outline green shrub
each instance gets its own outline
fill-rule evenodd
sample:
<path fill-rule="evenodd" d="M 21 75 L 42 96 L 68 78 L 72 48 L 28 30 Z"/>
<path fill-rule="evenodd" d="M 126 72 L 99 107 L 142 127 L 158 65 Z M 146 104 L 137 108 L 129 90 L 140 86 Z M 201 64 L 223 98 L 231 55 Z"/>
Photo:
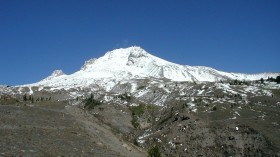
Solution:
<path fill-rule="evenodd" d="M 145 105 L 141 104 L 138 106 L 134 106 L 130 107 L 131 112 L 132 116 L 132 120 L 131 122 L 134 127 L 135 128 L 139 128 L 140 125 L 138 121 L 138 117 L 142 115 L 143 114 L 145 109 Z"/>
<path fill-rule="evenodd" d="M 102 104 L 100 101 L 96 100 L 91 96 L 91 97 L 84 100 L 85 105 L 84 106 L 85 109 L 90 109 L 88 110 L 93 109 L 94 109 L 94 107 Z"/>
<path fill-rule="evenodd" d="M 137 139 L 136 137 L 133 141 L 133 144 L 136 146 L 140 146 L 138 142 L 137 143 Z"/>
<path fill-rule="evenodd" d="M 212 111 L 216 111 L 217 109 L 217 107 L 215 105 L 212 109 Z"/>
<path fill-rule="evenodd" d="M 139 128 L 140 125 L 137 119 L 137 117 L 133 116 L 131 121 L 131 125 L 132 124 L 134 128 Z"/>
<path fill-rule="evenodd" d="M 155 146 L 151 148 L 148 150 L 148 157 L 162 157 L 161 152 L 160 154 L 160 150 L 158 146 Z"/>
<path fill-rule="evenodd" d="M 143 114 L 145 109 L 145 105 L 143 104 L 138 105 L 140 106 L 132 106 L 130 109 L 132 112 L 133 117 L 135 114 L 135 116 L 139 116 Z"/>

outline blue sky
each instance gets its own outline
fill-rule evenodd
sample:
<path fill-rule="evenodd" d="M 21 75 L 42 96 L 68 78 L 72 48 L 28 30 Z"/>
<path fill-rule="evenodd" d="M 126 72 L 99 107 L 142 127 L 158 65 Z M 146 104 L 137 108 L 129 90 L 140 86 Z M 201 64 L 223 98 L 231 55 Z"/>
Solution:
<path fill-rule="evenodd" d="M 62 69 L 66 74 L 70 74 L 80 69 L 86 60 L 102 56 L 105 52 L 117 48 L 138 45 L 154 55 L 169 61 L 180 64 L 208 66 L 222 71 L 247 73 L 270 72 L 280 72 L 280 0 L 274 0 L 145 0 L 16 0 L 0 0 L 0 51 L 1 55 L 0 66 L 0 84 L 16 85 L 36 82 L 48 76 L 56 69 Z"/>

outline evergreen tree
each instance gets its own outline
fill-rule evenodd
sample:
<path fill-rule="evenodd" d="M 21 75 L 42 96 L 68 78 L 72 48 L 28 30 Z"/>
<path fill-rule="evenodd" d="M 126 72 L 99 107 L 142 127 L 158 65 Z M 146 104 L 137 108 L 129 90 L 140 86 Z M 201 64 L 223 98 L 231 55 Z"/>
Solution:
<path fill-rule="evenodd" d="M 92 93 L 91 94 L 90 99 L 93 99 L 94 97 Z"/>
<path fill-rule="evenodd" d="M 27 95 L 25 93 L 23 96 L 23 100 L 26 101 L 27 101 Z"/>
<path fill-rule="evenodd" d="M 260 80 L 261 84 L 265 83 L 264 82 L 264 79 L 262 77 Z"/>
<path fill-rule="evenodd" d="M 277 76 L 275 81 L 276 81 L 278 85 L 280 82 L 280 76 Z"/>
<path fill-rule="evenodd" d="M 233 83 L 233 85 L 238 85 L 238 80 L 236 78 Z"/>

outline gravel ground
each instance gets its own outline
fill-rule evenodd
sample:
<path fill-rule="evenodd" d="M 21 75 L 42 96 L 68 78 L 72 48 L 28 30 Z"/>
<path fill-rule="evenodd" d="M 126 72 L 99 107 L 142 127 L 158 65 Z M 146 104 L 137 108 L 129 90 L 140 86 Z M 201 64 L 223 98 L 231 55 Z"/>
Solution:
<path fill-rule="evenodd" d="M 50 104 L 18 105 L 0 105 L 0 156 L 92 156 L 96 157 L 103 156 L 109 157 L 118 156 L 145 156 L 146 152 L 122 140 L 112 133 L 111 128 L 101 123 L 91 115 L 73 106 L 69 106 L 65 108 L 66 104 L 62 102 L 59 102 Z"/>

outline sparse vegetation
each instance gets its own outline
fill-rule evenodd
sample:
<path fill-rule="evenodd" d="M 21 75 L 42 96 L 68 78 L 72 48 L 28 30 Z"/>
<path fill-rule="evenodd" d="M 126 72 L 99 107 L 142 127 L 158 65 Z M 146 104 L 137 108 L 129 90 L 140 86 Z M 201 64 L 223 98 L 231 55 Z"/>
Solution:
<path fill-rule="evenodd" d="M 138 121 L 139 118 L 143 115 L 145 111 L 153 111 L 159 108 L 157 107 L 159 106 L 149 105 L 141 104 L 138 106 L 134 106 L 130 107 L 131 112 L 132 116 L 132 122 L 131 120 L 132 125 L 136 128 L 139 128 L 140 124 Z M 146 117 L 148 122 L 150 123 L 152 121 L 150 116 L 149 118 L 147 117 Z"/>
<path fill-rule="evenodd" d="M 280 97 L 280 90 L 278 89 L 273 89 L 272 91 L 274 96 L 279 97 Z"/>
<path fill-rule="evenodd" d="M 148 150 L 148 157 L 162 157 L 159 147 L 157 146 L 158 145 L 154 146 Z"/>
<path fill-rule="evenodd" d="M 275 77 L 277 78 L 268 77 L 267 81 L 272 82 L 276 82 L 278 85 L 280 82 L 280 76 Z"/>
<path fill-rule="evenodd" d="M 9 109 L 11 106 L 3 106 L 9 104 L 14 104 L 18 106 L 26 107 L 27 110 L 32 109 L 49 107 L 50 109 L 55 108 L 62 109 L 53 104 L 70 105 L 67 111 L 71 111 L 71 108 L 80 107 L 95 112 L 85 112 L 76 109 L 70 114 L 75 114 L 84 121 L 90 118 L 90 125 L 94 128 L 93 133 L 100 134 L 98 127 L 106 126 L 100 131 L 105 131 L 106 135 L 111 131 L 121 142 L 125 139 L 127 145 L 123 145 L 124 150 L 129 150 L 130 154 L 127 156 L 134 156 L 136 146 L 146 148 L 145 156 L 195 156 L 199 155 L 204 156 L 232 156 L 240 154 L 247 156 L 252 156 L 256 154 L 260 156 L 273 156 L 273 150 L 264 141 L 262 136 L 267 137 L 272 146 L 279 146 L 279 138 L 274 135 L 278 133 L 280 123 L 277 117 L 279 113 L 278 109 L 280 105 L 280 91 L 273 78 L 268 78 L 274 82 L 270 83 L 264 77 L 264 84 L 260 84 L 260 79 L 258 82 L 252 81 L 248 81 L 249 86 L 245 86 L 246 82 L 230 80 L 236 85 L 229 86 L 229 80 L 225 80 L 221 83 L 200 83 L 196 85 L 188 82 L 183 82 L 175 89 L 176 82 L 164 82 L 160 84 L 150 84 L 145 87 L 140 87 L 144 90 L 131 93 L 121 84 L 122 89 L 118 91 L 112 91 L 104 93 L 98 91 L 98 97 L 93 94 L 88 94 L 83 97 L 79 96 L 80 92 L 86 92 L 91 90 L 79 91 L 71 100 L 65 100 L 64 92 L 58 93 L 61 95 L 54 95 L 50 94 L 45 91 L 39 92 L 34 88 L 35 93 L 34 100 L 43 98 L 44 101 L 29 105 L 33 100 L 33 95 L 29 94 L 28 90 L 21 90 L 26 93 L 27 100 L 23 101 L 24 94 L 14 96 L 20 101 L 17 104 L 12 98 L 0 95 L 1 106 Z M 56 119 L 63 120 L 67 119 L 71 115 L 58 114 Z M 164 83 L 168 86 L 166 90 L 172 91 L 171 95 L 158 87 L 163 87 Z M 77 135 L 84 130 L 71 130 L 70 134 Z M 144 94 L 141 98 L 134 94 L 139 92 Z M 249 124 L 255 131 L 241 124 Z M 63 98 L 63 101 L 51 101 L 50 95 L 53 100 Z M 98 145 L 111 146 L 107 143 L 98 143 Z M 161 106 L 146 105 L 151 102 Z M 4 115 L 11 116 L 10 112 L 3 112 Z M 112 92 L 123 92 L 123 94 L 116 94 Z M 106 136 L 105 140 L 112 142 Z M 132 105 L 136 103 L 141 103 L 137 106 Z M 96 138 L 92 136 L 95 143 Z M 106 151 L 111 149 L 106 147 Z M 102 102 L 103 96 L 106 96 Z M 43 112 L 49 112 L 47 109 Z M 241 143 L 245 145 L 237 145 Z M 267 130 L 272 132 L 265 132 Z"/>
<path fill-rule="evenodd" d="M 134 128 L 139 128 L 140 125 L 138 121 L 137 117 L 133 116 L 131 121 L 131 125 L 132 124 Z"/>
<path fill-rule="evenodd" d="M 249 85 L 251 84 L 247 81 L 243 80 L 241 81 L 236 79 L 234 80 L 229 82 L 230 85 Z"/>
<path fill-rule="evenodd" d="M 91 94 L 91 97 L 84 100 L 84 104 L 85 102 L 84 107 L 84 108 L 89 110 L 94 109 L 95 106 L 98 106 L 102 104 L 100 101 L 94 99 L 93 94 Z"/>
<path fill-rule="evenodd" d="M 134 106 L 130 107 L 130 109 L 132 113 L 133 116 L 139 116 L 143 114 L 145 109 L 145 105 L 143 104 L 138 105 L 140 106 Z"/>
<path fill-rule="evenodd" d="M 131 112 L 132 116 L 132 120 L 131 122 L 134 127 L 135 128 L 139 128 L 140 125 L 138 121 L 139 116 L 140 116 L 144 113 L 145 109 L 145 105 L 143 104 L 138 105 L 140 106 L 134 106 L 130 107 Z"/>
<path fill-rule="evenodd" d="M 118 95 L 117 98 L 121 99 L 123 101 L 130 101 L 131 100 L 131 96 L 126 93 L 124 94 Z"/>

